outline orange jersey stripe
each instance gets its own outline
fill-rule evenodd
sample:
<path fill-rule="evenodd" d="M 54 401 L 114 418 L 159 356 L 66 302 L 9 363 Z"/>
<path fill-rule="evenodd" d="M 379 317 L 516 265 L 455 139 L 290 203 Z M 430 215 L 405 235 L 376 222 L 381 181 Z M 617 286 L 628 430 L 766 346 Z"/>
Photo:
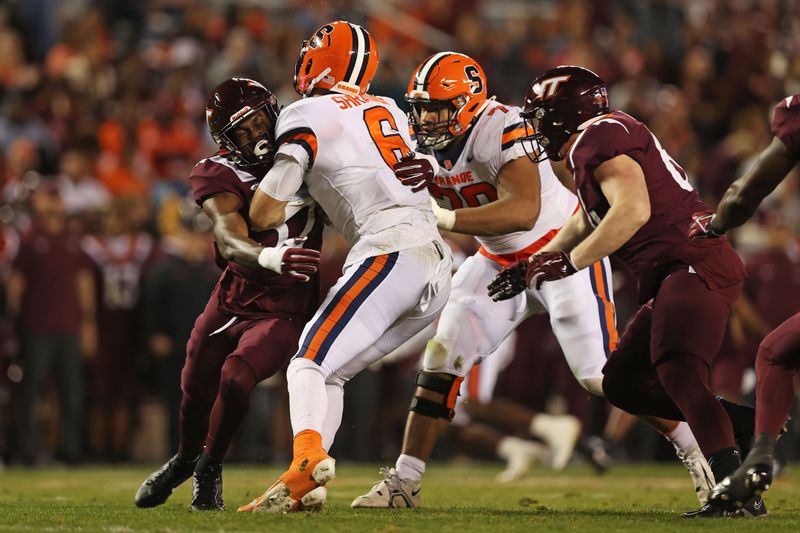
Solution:
<path fill-rule="evenodd" d="M 606 296 L 609 292 L 610 288 L 606 286 L 604 282 L 602 261 L 597 261 L 592 267 L 596 286 L 598 291 L 598 295 L 602 300 L 604 309 L 605 325 L 607 331 L 609 342 L 609 350 L 613 352 L 616 348 L 618 341 L 618 336 L 615 325 L 615 315 L 613 303 Z"/>
<path fill-rule="evenodd" d="M 312 133 L 298 133 L 293 135 L 286 139 L 286 142 L 297 141 L 304 141 L 308 144 L 311 149 L 313 153 L 313 158 L 316 159 L 318 145 L 316 136 Z"/>
<path fill-rule="evenodd" d="M 519 127 L 508 132 L 502 135 L 501 140 L 501 145 L 506 145 L 506 144 L 522 137 L 526 135 L 526 131 L 524 127 Z"/>
<path fill-rule="evenodd" d="M 469 375 L 468 389 L 467 393 L 469 399 L 477 399 L 479 398 L 480 368 L 480 364 L 476 364 L 471 368 Z"/>
<path fill-rule="evenodd" d="M 386 266 L 388 255 L 377 256 L 374 262 L 361 277 L 343 296 L 336 306 L 327 317 L 314 336 L 304 356 L 305 358 L 314 359 L 323 343 L 334 327 L 339 319 L 345 312 L 349 306 L 364 289 L 380 272 Z"/>

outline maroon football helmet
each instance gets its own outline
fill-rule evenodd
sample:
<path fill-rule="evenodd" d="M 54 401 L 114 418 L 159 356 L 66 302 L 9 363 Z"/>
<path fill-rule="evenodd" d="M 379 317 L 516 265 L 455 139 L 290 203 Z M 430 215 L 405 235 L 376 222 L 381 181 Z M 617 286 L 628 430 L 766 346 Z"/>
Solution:
<path fill-rule="evenodd" d="M 603 80 L 593 72 L 585 68 L 577 66 L 559 66 L 548 70 L 535 79 L 528 91 L 521 116 L 525 121 L 527 135 L 524 139 L 535 141 L 532 153 L 527 153 L 536 163 L 548 158 L 554 161 L 561 161 L 564 157 L 558 152 L 572 134 L 576 133 L 581 125 L 591 118 L 609 113 L 609 106 L 606 86 Z M 527 150 L 531 143 L 523 143 Z"/>
<path fill-rule="evenodd" d="M 221 83 L 215 88 L 206 105 L 206 114 L 209 131 L 215 141 L 229 159 L 238 166 L 245 167 L 271 164 L 274 157 L 274 131 L 279 109 L 275 95 L 260 83 L 246 78 L 231 78 Z M 233 132 L 246 121 L 259 132 L 255 137 L 243 142 L 239 142 Z"/>

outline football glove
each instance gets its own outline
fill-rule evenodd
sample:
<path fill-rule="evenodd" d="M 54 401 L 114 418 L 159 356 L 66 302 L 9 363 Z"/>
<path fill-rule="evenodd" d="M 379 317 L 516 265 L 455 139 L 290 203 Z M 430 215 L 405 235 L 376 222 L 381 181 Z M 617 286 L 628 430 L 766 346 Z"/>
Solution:
<path fill-rule="evenodd" d="M 706 211 L 694 213 L 692 216 L 692 222 L 690 225 L 688 232 L 688 237 L 691 239 L 708 238 L 716 238 L 722 236 L 723 234 L 716 231 L 713 226 L 713 223 L 716 218 L 716 214 L 714 212 Z"/>
<path fill-rule="evenodd" d="M 536 254 L 527 259 L 505 268 L 500 272 L 488 287 L 489 294 L 494 301 L 506 300 L 515 296 L 533 285 L 538 291 L 544 282 L 558 280 L 576 273 L 577 269 L 566 252 L 562 251 L 549 251 Z"/>
<path fill-rule="evenodd" d="M 266 247 L 259 253 L 258 263 L 265 268 L 300 282 L 308 282 L 314 274 L 318 272 L 320 261 L 320 252 L 316 250 L 303 248 L 302 245 L 306 238 L 292 238 L 285 241 L 278 247 Z"/>
<path fill-rule="evenodd" d="M 399 161 L 392 166 L 392 168 L 398 180 L 404 185 L 411 188 L 412 192 L 418 192 L 428 187 L 433 181 L 438 171 L 438 163 L 434 157 L 430 155 L 419 153 L 409 152 Z"/>

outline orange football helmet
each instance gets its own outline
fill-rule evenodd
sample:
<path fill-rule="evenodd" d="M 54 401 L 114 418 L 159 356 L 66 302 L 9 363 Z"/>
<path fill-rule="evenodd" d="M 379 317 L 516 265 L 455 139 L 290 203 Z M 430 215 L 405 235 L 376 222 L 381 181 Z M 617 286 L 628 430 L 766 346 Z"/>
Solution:
<path fill-rule="evenodd" d="M 442 149 L 456 137 L 467 131 L 487 102 L 487 86 L 486 77 L 482 68 L 475 60 L 466 55 L 453 52 L 440 52 L 424 60 L 413 73 L 405 98 L 410 105 L 410 123 L 416 136 L 419 146 L 436 150 Z M 438 114 L 439 121 L 423 121 L 423 114 Z M 441 110 L 447 110 L 446 118 L 442 118 Z"/>
<path fill-rule="evenodd" d="M 363 27 L 344 21 L 337 21 L 321 26 L 309 40 L 304 41 L 295 70 L 294 87 L 297 92 L 304 96 L 310 95 L 313 89 L 318 88 L 346 94 L 357 95 L 366 92 L 376 72 L 379 60 L 376 44 L 373 38 Z"/>

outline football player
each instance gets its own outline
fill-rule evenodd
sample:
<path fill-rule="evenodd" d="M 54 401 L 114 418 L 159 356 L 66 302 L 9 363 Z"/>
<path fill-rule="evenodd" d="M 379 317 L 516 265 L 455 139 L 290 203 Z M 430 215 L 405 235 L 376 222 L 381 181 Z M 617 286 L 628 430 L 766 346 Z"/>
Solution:
<path fill-rule="evenodd" d="M 531 287 L 543 289 L 579 275 L 582 269 L 611 254 L 628 264 L 638 277 L 641 306 L 604 368 L 603 390 L 611 403 L 629 412 L 688 422 L 717 479 L 723 479 L 740 465 L 733 424 L 725 407 L 709 389 L 708 372 L 720 348 L 731 307 L 740 294 L 745 271 L 740 259 L 725 238 L 688 241 L 687 233 L 696 212 L 707 210 L 681 168 L 643 124 L 623 112 L 609 110 L 606 85 L 596 74 L 582 67 L 562 66 L 551 69 L 535 79 L 526 97 L 523 113 L 537 160 L 565 161 L 576 183 L 582 210 L 571 217 L 555 238 L 535 254 L 502 271 L 488 288 L 496 300 L 511 298 Z M 686 516 L 719 516 L 721 512 L 707 504 Z M 752 500 L 746 514 L 756 515 L 767 513 L 760 501 Z"/>
<path fill-rule="evenodd" d="M 617 343 L 616 320 L 610 283 L 611 273 L 608 260 L 599 256 L 577 275 L 541 288 L 534 287 L 502 303 L 493 302 L 485 288 L 503 268 L 530 257 L 553 239 L 578 208 L 578 198 L 559 182 L 548 161 L 532 162 L 520 140 L 527 134 L 518 108 L 487 99 L 487 83 L 482 67 L 472 58 L 456 52 L 440 52 L 424 60 L 413 73 L 406 95 L 418 150 L 434 152 L 437 165 L 428 158 L 405 159 L 394 167 L 400 181 L 418 191 L 429 184 L 440 229 L 476 236 L 481 245 L 479 252 L 468 258 L 453 277 L 453 289 L 434 336 L 427 345 L 408 419 L 401 453 L 393 469 L 367 493 L 353 500 L 352 507 L 419 507 L 421 477 L 437 439 L 454 414 L 450 381 L 461 381 L 475 364 L 494 351 L 518 324 L 533 313 L 548 311 L 552 328 L 576 380 L 590 393 L 602 396 L 602 368 Z M 581 428 L 576 418 L 536 414 L 527 425 L 527 431 L 542 438 L 552 448 L 552 467 L 558 471 L 568 464 Z M 699 454 L 690 431 L 672 422 L 653 420 L 663 432 L 681 436 L 679 447 L 690 451 L 693 458 Z M 710 488 L 703 461 L 687 461 L 701 495 Z M 483 370 L 499 369 L 499 365 L 487 364 Z"/>
<path fill-rule="evenodd" d="M 367 91 L 379 63 L 375 41 L 364 28 L 341 20 L 320 27 L 302 47 L 293 87 L 305 97 L 283 109 L 277 123 L 276 163 L 262 181 L 250 207 L 251 224 L 260 229 L 282 224 L 286 207 L 298 191 L 307 190 L 352 245 L 341 276 L 304 329 L 299 348 L 287 370 L 295 454 L 289 469 L 260 497 L 239 509 L 245 511 L 287 512 L 320 505 L 325 499 L 325 484 L 335 476 L 334 460 L 327 454 L 342 418 L 344 383 L 367 366 L 383 357 L 432 322 L 440 314 L 449 293 L 452 255 L 439 234 L 427 192 L 414 192 L 396 180 L 392 167 L 411 147 L 407 118 L 391 99 L 371 95 Z M 453 378 L 445 383 L 455 397 L 459 381 Z"/>
<path fill-rule="evenodd" d="M 769 488 L 772 480 L 772 470 L 775 441 L 789 412 L 794 396 L 793 380 L 800 366 L 800 314 L 796 314 L 784 322 L 765 338 L 760 345 L 756 357 L 756 439 L 752 450 L 735 472 L 723 480 L 713 489 L 710 499 L 712 503 L 731 509 L 740 508 L 753 498 Z M 750 219 L 763 199 L 773 191 L 800 159 L 800 94 L 784 98 L 776 107 L 772 121 L 773 140 L 746 174 L 732 184 L 717 207 L 716 213 L 700 213 L 690 229 L 690 235 L 694 238 L 706 237 L 716 239 Z"/>
<path fill-rule="evenodd" d="M 296 348 L 301 330 L 316 306 L 318 297 L 318 270 L 323 224 L 314 204 L 308 197 L 297 195 L 285 207 L 284 221 L 274 228 L 258 231 L 248 230 L 248 208 L 260 180 L 272 165 L 275 151 L 274 128 L 279 109 L 274 94 L 255 80 L 232 78 L 218 85 L 207 102 L 206 113 L 209 130 L 219 148 L 217 155 L 201 160 L 192 170 L 190 180 L 195 200 L 212 220 L 218 263 L 227 264 L 205 309 L 196 322 L 187 345 L 186 359 L 181 378 L 180 445 L 177 454 L 144 481 L 136 493 L 135 502 L 138 507 L 152 507 L 164 503 L 176 487 L 192 475 L 192 510 L 222 510 L 222 462 L 234 434 L 248 409 L 250 392 L 256 384 L 284 368 Z"/>

